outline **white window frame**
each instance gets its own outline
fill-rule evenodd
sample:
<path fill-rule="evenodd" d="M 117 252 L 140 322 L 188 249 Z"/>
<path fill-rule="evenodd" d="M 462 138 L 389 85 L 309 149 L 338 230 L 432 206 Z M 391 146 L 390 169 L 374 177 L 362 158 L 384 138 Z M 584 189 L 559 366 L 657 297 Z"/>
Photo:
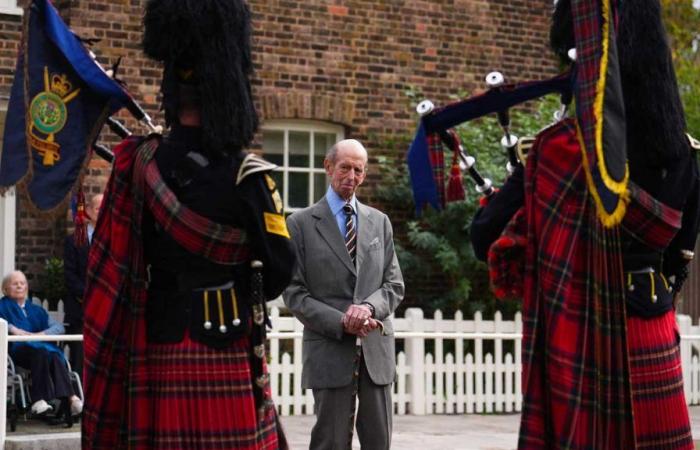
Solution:
<path fill-rule="evenodd" d="M 314 160 L 319 152 L 324 155 L 328 149 L 315 149 L 314 133 L 336 134 L 336 143 L 344 138 L 345 131 L 342 126 L 326 122 L 306 120 L 272 120 L 264 123 L 261 127 L 261 132 L 270 131 L 284 131 L 283 146 L 283 165 L 275 170 L 283 172 L 283 184 L 282 188 L 284 208 L 286 213 L 290 213 L 303 209 L 302 207 L 290 207 L 288 202 L 289 188 L 289 173 L 304 173 L 309 174 L 308 207 L 314 203 L 314 185 L 313 174 L 325 174 L 324 168 L 314 168 Z M 289 167 L 289 132 L 296 132 L 310 132 L 310 144 L 309 167 Z M 263 153 L 264 151 L 264 140 L 263 142 Z"/>
<path fill-rule="evenodd" d="M 23 9 L 17 5 L 17 0 L 0 0 L 0 14 L 23 15 Z"/>

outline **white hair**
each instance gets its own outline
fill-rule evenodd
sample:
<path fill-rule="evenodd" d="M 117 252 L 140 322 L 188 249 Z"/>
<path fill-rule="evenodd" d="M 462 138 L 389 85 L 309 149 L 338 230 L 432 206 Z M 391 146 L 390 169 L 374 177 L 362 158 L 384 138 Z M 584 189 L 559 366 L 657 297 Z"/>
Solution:
<path fill-rule="evenodd" d="M 5 275 L 2 280 L 2 286 L 1 284 L 3 294 L 7 295 L 7 288 L 8 288 L 12 278 L 16 275 L 20 275 L 24 277 L 26 281 L 26 277 L 25 274 L 21 271 L 17 270 L 9 272 L 7 275 Z"/>

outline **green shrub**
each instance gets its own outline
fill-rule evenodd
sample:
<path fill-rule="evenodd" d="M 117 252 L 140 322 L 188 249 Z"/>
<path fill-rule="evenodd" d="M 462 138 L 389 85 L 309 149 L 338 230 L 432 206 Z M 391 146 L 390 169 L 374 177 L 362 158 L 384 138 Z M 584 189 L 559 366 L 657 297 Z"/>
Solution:
<path fill-rule="evenodd" d="M 55 308 L 58 301 L 65 298 L 64 269 L 64 263 L 62 259 L 53 257 L 45 261 L 44 271 L 40 279 L 41 289 L 42 289 L 40 293 L 42 298 L 48 300 L 51 308 Z"/>

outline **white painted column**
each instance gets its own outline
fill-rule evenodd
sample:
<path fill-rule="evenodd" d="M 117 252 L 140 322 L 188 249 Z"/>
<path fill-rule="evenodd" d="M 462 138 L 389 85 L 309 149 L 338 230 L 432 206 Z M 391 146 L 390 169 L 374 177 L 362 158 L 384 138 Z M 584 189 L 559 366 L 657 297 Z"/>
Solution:
<path fill-rule="evenodd" d="M 422 337 L 413 337 L 405 340 L 405 349 L 408 362 L 410 368 L 409 385 L 409 391 L 411 396 L 410 411 L 411 415 L 426 415 L 425 384 L 425 339 Z M 411 332 L 420 332 L 424 331 L 423 312 L 420 308 L 408 308 L 405 313 L 405 317 L 408 321 Z"/>
<path fill-rule="evenodd" d="M 16 215 L 16 198 L 15 189 L 11 188 L 4 196 L 0 196 L 0 277 L 15 269 Z"/>
<path fill-rule="evenodd" d="M 8 347 L 7 335 L 8 331 L 8 323 L 4 320 L 0 318 L 0 359 L 3 363 L 5 370 L 0 371 L 0 448 L 4 448 L 6 436 L 7 393 L 7 369 Z"/>
<path fill-rule="evenodd" d="M 692 370 L 692 341 L 685 339 L 681 339 L 680 345 L 680 349 L 682 368 L 684 392 L 687 404 L 690 405 L 692 400 L 691 378 Z M 679 329 L 680 336 L 686 336 L 692 333 L 691 329 L 692 325 L 692 320 L 690 316 L 686 315 L 678 314 L 676 318 Z"/>

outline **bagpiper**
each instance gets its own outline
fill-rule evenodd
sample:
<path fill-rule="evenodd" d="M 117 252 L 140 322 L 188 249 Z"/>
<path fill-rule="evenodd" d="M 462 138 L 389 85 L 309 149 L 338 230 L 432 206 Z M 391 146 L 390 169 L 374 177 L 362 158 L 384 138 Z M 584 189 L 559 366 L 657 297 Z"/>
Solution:
<path fill-rule="evenodd" d="M 686 135 L 684 115 L 658 0 L 641 0 L 633 2 L 559 0 L 553 17 L 550 40 L 555 53 L 568 62 L 575 47 L 575 74 L 576 114 L 543 130 L 530 145 L 526 167 L 517 171 L 477 214 L 470 228 L 476 254 L 489 261 L 492 283 L 501 296 L 523 297 L 523 403 L 519 449 L 565 448 L 614 449 L 694 449 L 684 391 L 674 301 L 687 275 L 687 265 L 693 257 L 700 215 L 697 142 Z"/>
<path fill-rule="evenodd" d="M 82 444 L 84 449 L 164 449 L 207 448 L 230 449 L 282 449 L 287 447 L 271 397 L 264 342 L 266 317 L 265 300 L 277 297 L 288 284 L 294 267 L 294 256 L 284 218 L 282 201 L 270 172 L 276 167 L 256 155 L 245 152 L 259 126 L 248 79 L 252 71 L 250 10 L 243 0 L 148 0 L 145 8 L 143 46 L 146 55 L 162 64 L 162 101 L 169 132 L 163 136 L 130 137 L 114 149 L 115 160 L 90 253 L 85 298 L 85 409 L 82 428 Z"/>

